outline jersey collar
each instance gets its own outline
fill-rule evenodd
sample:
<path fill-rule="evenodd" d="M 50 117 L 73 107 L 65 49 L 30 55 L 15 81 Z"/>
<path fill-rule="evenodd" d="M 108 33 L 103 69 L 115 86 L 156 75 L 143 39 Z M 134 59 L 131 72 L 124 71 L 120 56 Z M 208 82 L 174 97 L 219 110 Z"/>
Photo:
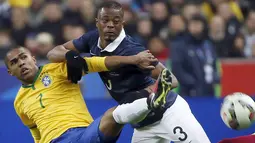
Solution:
<path fill-rule="evenodd" d="M 109 52 L 113 52 L 116 48 L 117 50 L 117 48 L 126 36 L 124 28 L 122 28 L 122 30 L 119 36 L 112 42 L 108 45 L 107 44 L 106 48 L 102 49 L 100 45 L 100 37 L 99 37 L 97 45 L 101 50 L 101 52 L 105 51 Z"/>
<path fill-rule="evenodd" d="M 28 88 L 33 87 L 31 88 L 35 89 L 34 84 L 38 78 L 43 68 L 43 66 L 39 67 L 39 70 L 38 70 L 36 75 L 34 79 L 32 84 L 26 85 L 24 85 L 22 84 L 23 89 L 24 88 Z"/>

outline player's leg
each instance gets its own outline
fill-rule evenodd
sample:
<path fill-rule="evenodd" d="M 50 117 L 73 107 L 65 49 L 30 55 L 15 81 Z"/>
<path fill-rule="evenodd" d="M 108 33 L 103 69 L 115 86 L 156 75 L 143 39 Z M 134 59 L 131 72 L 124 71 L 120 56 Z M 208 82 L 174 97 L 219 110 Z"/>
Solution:
<path fill-rule="evenodd" d="M 156 122 L 150 125 L 140 128 L 134 129 L 134 131 L 132 139 L 132 143 L 168 143 L 171 141 L 163 138 L 159 135 L 163 134 L 167 134 L 162 128 L 160 125 L 161 120 Z M 153 107 L 158 105 L 159 104 L 166 103 L 166 96 L 170 90 L 171 88 L 171 83 L 170 72 L 166 69 L 164 69 L 161 73 L 157 81 L 157 89 L 156 87 L 157 92 L 154 97 L 158 97 L 157 98 L 156 100 L 149 100 L 151 101 L 150 107 Z M 158 108 L 153 108 L 154 110 L 154 111 Z"/>
<path fill-rule="evenodd" d="M 147 100 L 147 98 L 143 98 L 133 101 L 135 102 L 123 104 L 116 107 L 114 107 L 105 112 L 105 113 L 102 117 L 98 118 L 89 126 L 87 128 L 84 132 L 80 137 L 77 142 L 82 142 L 86 141 L 86 143 L 109 143 L 116 142 L 121 131 L 125 123 L 136 123 L 143 119 L 150 111 L 148 107 Z M 153 99 L 155 98 L 151 98 L 149 99 Z M 161 106 L 161 104 L 158 105 Z"/>
<path fill-rule="evenodd" d="M 142 98 L 131 103 L 128 103 L 120 105 L 116 107 L 112 108 L 105 112 L 106 113 L 102 116 L 99 127 L 99 132 L 101 137 L 104 142 L 109 141 L 116 141 L 124 125 L 125 124 L 130 123 L 134 123 L 138 122 L 146 117 L 146 115 L 151 111 L 148 109 L 147 100 L 146 98 Z"/>
<path fill-rule="evenodd" d="M 142 128 L 136 129 L 133 136 L 132 142 L 134 143 L 138 143 L 139 141 L 140 140 L 147 139 L 146 143 L 154 143 L 149 139 L 154 139 L 156 135 L 158 137 L 159 137 L 168 141 L 170 140 L 175 142 L 186 143 L 194 142 L 199 143 L 210 143 L 210 142 L 206 134 L 201 126 L 192 113 L 187 102 L 181 97 L 177 96 L 175 103 L 169 108 L 165 111 L 161 120 L 161 121 L 149 128 L 147 126 Z M 167 86 L 167 84 L 164 85 Z M 151 138 L 148 137 L 151 136 Z"/>
<path fill-rule="evenodd" d="M 176 143 L 188 143 L 192 142 L 197 143 L 210 143 L 210 141 L 207 136 L 205 132 L 200 124 L 196 119 L 192 113 L 187 102 L 180 96 L 178 96 L 175 103 L 170 108 L 166 110 L 160 123 L 160 127 L 162 132 L 165 132 L 165 134 L 157 134 L 163 138 L 170 140 Z"/>
<path fill-rule="evenodd" d="M 156 94 L 152 93 L 146 98 L 137 99 L 131 103 L 127 103 L 117 106 L 117 108 L 111 113 L 104 116 L 109 118 L 107 119 L 111 119 L 113 117 L 116 122 L 120 124 L 132 123 L 136 123 L 139 122 L 144 119 L 151 110 L 154 110 L 155 112 L 165 105 L 166 101 L 166 97 L 171 88 L 171 82 L 167 81 L 170 80 L 167 75 L 170 74 L 167 70 L 163 70 L 160 75 L 158 80 L 157 81 L 157 85 L 158 85 Z M 147 93 L 137 92 L 140 93 L 145 94 Z"/>
<path fill-rule="evenodd" d="M 158 84 L 158 89 L 156 94 L 152 93 L 149 97 L 136 100 L 133 102 L 120 105 L 115 108 L 112 108 L 107 111 L 101 119 L 99 127 L 99 134 L 101 139 L 105 142 L 109 142 L 116 141 L 122 129 L 124 124 L 131 123 L 135 123 L 139 122 L 144 119 L 151 110 L 150 109 L 156 110 L 155 111 L 155 112 L 166 103 L 165 100 L 166 96 L 170 90 L 170 85 L 171 83 L 167 81 L 167 76 L 168 72 L 164 69 L 159 77 Z"/>
<path fill-rule="evenodd" d="M 171 90 L 166 87 L 165 87 L 155 94 L 152 93 L 148 98 L 144 98 L 136 100 L 133 102 L 120 105 L 115 108 L 112 108 L 107 111 L 102 118 L 100 123 L 99 130 L 100 131 L 102 136 L 104 136 L 103 135 L 108 137 L 108 139 L 103 139 L 105 140 L 109 140 L 109 138 L 113 138 L 118 136 L 120 133 L 122 129 L 124 124 L 131 123 L 137 123 L 143 120 L 151 110 L 149 109 L 153 109 L 155 113 L 156 111 L 157 113 L 157 109 L 165 104 L 163 101 L 169 90 Z M 161 79 L 160 82 L 164 82 Z"/>
<path fill-rule="evenodd" d="M 160 126 L 158 126 L 156 125 L 160 123 L 158 122 L 155 123 L 141 128 L 135 129 L 134 128 L 134 132 L 132 138 L 132 143 L 170 143 L 170 141 L 165 142 L 163 142 L 167 140 L 166 139 L 159 137 L 156 133 L 160 131 Z"/>
<path fill-rule="evenodd" d="M 242 136 L 234 138 L 225 139 L 219 142 L 220 143 L 255 143 L 255 135 L 249 135 L 245 136 Z"/>
<path fill-rule="evenodd" d="M 155 111 L 165 104 L 164 100 L 166 95 L 167 95 L 170 88 L 166 87 L 161 87 L 161 82 L 165 82 L 165 80 L 159 82 L 160 88 L 159 92 L 154 95 L 150 96 L 146 98 L 142 98 L 134 101 L 135 102 L 123 104 L 116 107 L 112 108 L 105 112 L 105 114 L 101 117 L 95 120 L 84 132 L 79 138 L 79 142 L 83 142 L 85 141 L 88 143 L 109 143 L 116 142 L 124 124 L 129 123 L 136 123 L 144 119 L 151 110 L 149 109 L 154 109 Z M 161 74 L 164 75 L 166 74 Z"/>
<path fill-rule="evenodd" d="M 132 140 L 132 143 L 155 143 L 155 139 L 158 143 L 161 143 L 163 138 L 165 142 L 168 141 L 172 141 L 176 143 L 188 143 L 192 142 L 197 143 L 210 143 L 209 139 L 208 138 L 203 129 L 191 112 L 189 106 L 185 100 L 179 96 L 178 96 L 175 103 L 168 109 L 166 111 L 163 116 L 163 118 L 159 121 L 151 125 L 136 129 L 135 129 Z"/>

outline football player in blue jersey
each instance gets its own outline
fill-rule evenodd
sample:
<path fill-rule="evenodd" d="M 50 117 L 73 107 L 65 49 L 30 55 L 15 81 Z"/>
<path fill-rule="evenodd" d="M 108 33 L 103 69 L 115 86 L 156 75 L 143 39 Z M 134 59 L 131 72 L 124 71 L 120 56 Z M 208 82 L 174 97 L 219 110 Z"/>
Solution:
<path fill-rule="evenodd" d="M 132 143 L 154 143 L 158 142 L 163 143 L 168 143 L 171 141 L 181 143 L 208 143 L 210 142 L 202 127 L 192 113 L 187 102 L 179 95 L 169 90 L 176 87 L 178 83 L 174 75 L 161 64 L 162 63 L 154 62 L 149 64 L 155 67 L 152 71 L 142 70 L 139 67 L 131 65 L 127 65 L 111 71 L 101 72 L 99 74 L 111 95 L 119 104 L 130 103 L 138 99 L 145 98 L 155 91 L 154 88 L 156 88 L 158 92 L 153 96 L 157 97 L 158 101 L 149 103 L 152 107 L 162 104 L 160 112 L 156 112 L 152 111 L 148 113 L 147 117 L 140 122 L 133 124 L 134 130 L 132 141 Z M 97 14 L 96 23 L 97 29 L 89 32 L 83 35 L 79 38 L 68 42 L 62 45 L 57 46 L 46 55 L 50 61 L 55 62 L 67 61 L 68 75 L 69 80 L 75 83 L 81 79 L 82 71 L 88 71 L 84 67 L 85 62 L 81 56 L 80 58 L 80 53 L 90 53 L 91 56 L 114 56 L 112 55 L 125 56 L 135 55 L 145 50 L 145 47 L 138 43 L 131 37 L 125 33 L 124 26 L 125 22 L 123 18 L 124 14 L 121 4 L 114 1 L 105 1 L 99 8 Z M 156 79 L 159 77 L 165 77 L 167 82 L 160 82 Z M 171 88 L 169 87 L 169 83 L 171 84 Z M 167 97 L 163 95 L 167 93 Z M 159 76 L 161 72 L 163 75 Z"/>

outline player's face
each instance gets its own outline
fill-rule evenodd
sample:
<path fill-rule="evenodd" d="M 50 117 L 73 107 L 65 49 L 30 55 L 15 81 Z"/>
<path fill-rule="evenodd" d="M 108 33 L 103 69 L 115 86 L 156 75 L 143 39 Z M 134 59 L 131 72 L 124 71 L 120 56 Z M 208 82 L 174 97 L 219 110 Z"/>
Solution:
<path fill-rule="evenodd" d="M 23 48 L 16 48 L 18 49 L 11 50 L 11 51 L 7 53 L 7 57 L 6 61 L 8 66 L 8 70 L 9 74 L 16 77 L 20 80 L 27 83 L 31 82 L 34 78 L 38 69 L 36 65 L 36 61 L 34 57 L 26 50 Z"/>
<path fill-rule="evenodd" d="M 115 40 L 119 35 L 123 27 L 124 22 L 123 19 L 123 11 L 121 10 L 110 8 L 102 8 L 98 15 L 98 17 L 96 20 L 96 25 L 99 31 L 100 37 L 102 39 L 108 42 L 111 42 Z"/>

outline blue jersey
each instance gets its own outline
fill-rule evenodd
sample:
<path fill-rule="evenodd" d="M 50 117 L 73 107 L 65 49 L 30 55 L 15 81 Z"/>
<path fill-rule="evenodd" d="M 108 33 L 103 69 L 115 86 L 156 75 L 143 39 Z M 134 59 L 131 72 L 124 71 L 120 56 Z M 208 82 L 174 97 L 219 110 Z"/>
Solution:
<path fill-rule="evenodd" d="M 99 73 L 100 76 L 109 91 L 109 92 L 114 99 L 119 102 L 119 103 L 123 101 L 126 97 L 125 93 L 134 91 L 138 91 L 143 89 L 154 83 L 154 79 L 151 78 L 151 72 L 147 71 L 140 70 L 137 66 L 131 65 L 127 65 L 112 71 L 104 72 Z M 97 30 L 85 34 L 77 39 L 73 40 L 73 43 L 79 52 L 84 53 L 89 53 L 93 56 L 109 56 L 113 55 L 124 56 L 129 56 L 138 54 L 140 52 L 146 50 L 143 46 L 135 42 L 130 36 L 126 35 L 120 40 L 116 39 L 118 41 L 115 45 L 113 44 L 103 50 L 98 46 L 99 34 Z"/>
<path fill-rule="evenodd" d="M 150 85 L 152 85 L 155 81 L 151 76 L 151 72 L 148 71 L 144 71 L 133 65 L 128 65 L 112 71 L 104 72 L 99 73 L 100 76 L 107 88 L 112 97 L 119 103 L 123 103 L 135 101 L 133 100 L 141 98 L 149 96 L 148 94 L 144 94 L 144 89 Z M 90 53 L 91 56 L 111 56 L 115 55 L 122 56 L 128 56 L 135 55 L 142 51 L 146 50 L 142 45 L 138 43 L 131 37 L 125 34 L 124 30 L 122 30 L 119 36 L 111 43 L 106 47 L 104 49 L 100 48 L 99 41 L 100 41 L 99 34 L 97 30 L 86 33 L 78 39 L 73 40 L 73 43 L 76 49 L 81 53 Z M 153 123 L 161 119 L 163 115 L 164 111 L 154 114 L 153 112 L 147 116 L 147 118 L 143 120 L 144 121 L 132 126 L 137 127 L 142 127 Z M 169 92 L 167 99 L 167 105 L 165 110 L 173 104 L 177 96 L 177 94 L 173 92 Z"/>

